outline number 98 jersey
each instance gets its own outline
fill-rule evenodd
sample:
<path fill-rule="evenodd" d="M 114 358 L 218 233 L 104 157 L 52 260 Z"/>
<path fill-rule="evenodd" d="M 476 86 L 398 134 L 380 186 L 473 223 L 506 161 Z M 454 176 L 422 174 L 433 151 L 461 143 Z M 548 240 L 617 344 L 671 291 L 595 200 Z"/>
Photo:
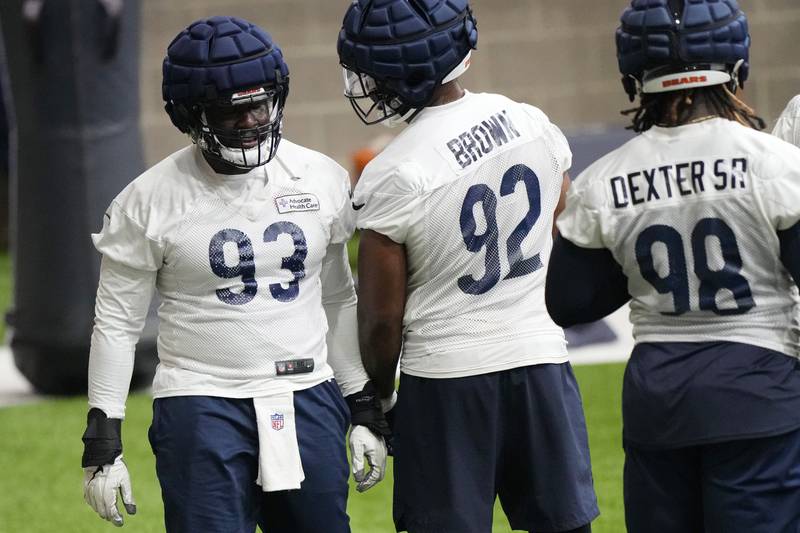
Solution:
<path fill-rule="evenodd" d="M 722 118 L 672 128 L 653 127 L 593 164 L 574 181 L 558 224 L 562 236 L 580 247 L 609 249 L 628 278 L 634 339 L 638 342 L 681 342 L 730 341 L 760 346 L 792 355 L 796 353 L 796 335 L 790 326 L 796 303 L 790 294 L 793 282 L 781 262 L 778 231 L 788 229 L 800 220 L 800 150 L 772 136 Z"/>
<path fill-rule="evenodd" d="M 405 373 L 421 377 L 444 378 L 474 375 L 534 364 L 567 361 L 564 333 L 548 316 L 544 301 L 545 268 L 552 246 L 553 213 L 559 199 L 563 175 L 572 162 L 567 140 L 540 110 L 498 95 L 466 93 L 459 101 L 427 108 L 365 168 L 355 190 L 353 200 L 359 228 L 372 230 L 405 245 L 408 269 L 408 291 L 404 320 L 404 342 L 400 369 Z"/>
<path fill-rule="evenodd" d="M 311 386 L 333 375 L 326 361 L 326 319 L 323 308 L 320 275 L 329 245 L 346 242 L 353 230 L 347 173 L 333 161 L 320 154 L 283 140 L 274 160 L 243 175 L 223 175 L 213 172 L 195 145 L 171 155 L 132 182 L 110 205 L 101 232 L 93 236 L 96 248 L 109 259 L 140 271 L 155 271 L 160 298 L 158 349 L 160 363 L 153 386 L 156 397 L 187 393 L 249 396 Z M 340 286 L 353 288 L 348 268 Z"/>

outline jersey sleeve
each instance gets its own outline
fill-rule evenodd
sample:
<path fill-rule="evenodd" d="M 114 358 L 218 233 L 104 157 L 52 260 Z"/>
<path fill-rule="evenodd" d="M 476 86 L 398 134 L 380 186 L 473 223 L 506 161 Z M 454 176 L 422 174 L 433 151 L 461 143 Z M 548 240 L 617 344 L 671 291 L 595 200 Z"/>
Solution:
<path fill-rule="evenodd" d="M 134 351 L 143 327 L 155 288 L 156 272 L 133 269 L 112 260 L 104 254 L 101 265 L 95 308 L 95 323 L 91 341 L 88 376 L 88 388 L 89 406 L 101 409 L 109 418 L 124 418 L 126 400 L 134 365 Z"/>
<path fill-rule="evenodd" d="M 548 121 L 545 128 L 545 134 L 550 141 L 551 148 L 554 150 L 554 155 L 560 166 L 562 173 L 568 172 L 572 165 L 572 153 L 566 138 L 558 126 Z"/>
<path fill-rule="evenodd" d="M 800 219 L 800 148 L 781 143 L 774 151 L 759 159 L 757 163 L 758 167 L 754 169 L 759 177 L 759 190 L 763 207 L 768 218 L 777 231 L 785 230 L 795 225 Z"/>
<path fill-rule="evenodd" d="M 536 107 L 526 104 L 522 104 L 525 111 L 529 116 L 540 123 L 543 130 L 543 134 L 549 145 L 557 162 L 560 166 L 562 174 L 566 172 L 572 167 L 572 153 L 567 140 L 560 128 L 551 122 L 546 114 Z"/>
<path fill-rule="evenodd" d="M 350 200 L 351 196 L 350 179 L 347 171 L 337 165 L 337 176 L 333 198 L 334 199 L 335 211 L 332 222 L 331 231 L 331 244 L 346 243 L 351 237 L 355 229 L 355 214 L 351 207 Z"/>
<path fill-rule="evenodd" d="M 162 242 L 157 238 L 147 235 L 142 223 L 134 219 L 118 201 L 114 199 L 104 216 L 103 226 L 100 232 L 92 235 L 95 248 L 104 256 L 118 263 L 134 269 L 146 271 L 156 271 L 162 266 L 164 248 Z"/>
<path fill-rule="evenodd" d="M 414 213 L 421 209 L 423 201 L 422 196 L 421 175 L 417 165 L 410 163 L 406 163 L 384 171 L 367 167 L 354 191 L 352 208 L 356 213 L 356 228 L 371 230 L 386 236 L 397 243 L 402 244 L 406 241 Z"/>
<path fill-rule="evenodd" d="M 321 272 L 322 303 L 328 324 L 326 339 L 328 350 L 328 362 L 333 370 L 337 382 L 344 396 L 360 391 L 368 379 L 362 363 L 358 343 L 356 310 L 357 299 L 347 254 L 347 247 L 343 244 L 332 244 L 327 249 Z"/>
<path fill-rule="evenodd" d="M 580 177 L 569 189 L 567 193 L 565 209 L 560 215 L 557 221 L 557 227 L 561 236 L 576 245 L 585 248 L 605 248 L 602 230 L 600 209 L 593 194 L 596 188 L 592 186 L 585 187 L 581 181 L 586 178 Z"/>
<path fill-rule="evenodd" d="M 774 136 L 800 147 L 800 94 L 791 100 L 779 118 L 773 131 Z"/>

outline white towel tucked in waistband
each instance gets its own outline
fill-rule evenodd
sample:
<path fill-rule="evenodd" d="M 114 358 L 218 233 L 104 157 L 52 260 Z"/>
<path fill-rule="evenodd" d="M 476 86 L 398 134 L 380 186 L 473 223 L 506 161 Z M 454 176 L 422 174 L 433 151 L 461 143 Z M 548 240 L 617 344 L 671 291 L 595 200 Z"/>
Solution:
<path fill-rule="evenodd" d="M 253 399 L 256 414 L 259 438 L 259 471 L 256 483 L 262 486 L 264 492 L 299 489 L 305 477 L 301 462 L 296 432 L 293 392 Z"/>

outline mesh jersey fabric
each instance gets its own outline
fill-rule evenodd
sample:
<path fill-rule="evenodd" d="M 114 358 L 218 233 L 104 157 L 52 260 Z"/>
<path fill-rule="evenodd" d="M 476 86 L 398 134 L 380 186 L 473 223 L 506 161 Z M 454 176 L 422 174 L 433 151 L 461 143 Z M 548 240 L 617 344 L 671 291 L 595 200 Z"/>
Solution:
<path fill-rule="evenodd" d="M 773 130 L 773 135 L 783 140 L 800 147 L 800 94 L 791 100 L 780 116 Z"/>
<path fill-rule="evenodd" d="M 156 397 L 185 394 L 201 394 L 223 389 L 233 397 L 306 388 L 333 376 L 327 361 L 326 333 L 328 328 L 322 302 L 320 275 L 329 245 L 346 242 L 352 232 L 354 223 L 349 206 L 349 182 L 346 172 L 329 158 L 284 140 L 274 161 L 240 176 L 222 176 L 212 171 L 195 145 L 176 152 L 134 180 L 110 205 L 101 231 L 92 237 L 99 252 L 110 259 L 133 269 L 157 271 L 156 284 L 160 297 L 158 350 L 160 361 L 152 390 Z M 276 377 L 276 361 L 313 357 L 314 372 Z"/>
<path fill-rule="evenodd" d="M 609 249 L 628 277 L 634 338 L 636 342 L 681 342 L 728 341 L 756 345 L 796 356 L 797 335 L 790 326 L 795 304 L 790 291 L 793 283 L 780 258 L 777 230 L 785 230 L 800 220 L 800 150 L 769 135 L 721 118 L 717 118 L 673 128 L 653 127 L 588 167 L 575 181 L 567 196 L 567 206 L 557 222 L 561 235 L 580 247 Z"/>
<path fill-rule="evenodd" d="M 460 377 L 545 362 L 564 362 L 567 358 L 563 332 L 548 316 L 544 301 L 545 268 L 552 245 L 553 212 L 559 199 L 563 174 L 571 165 L 571 153 L 563 135 L 540 110 L 499 95 L 466 93 L 461 99 L 445 105 L 427 108 L 366 167 L 354 191 L 353 203 L 359 206 L 357 227 L 373 230 L 405 245 L 409 279 L 404 321 L 404 340 L 401 371 L 423 377 Z"/>

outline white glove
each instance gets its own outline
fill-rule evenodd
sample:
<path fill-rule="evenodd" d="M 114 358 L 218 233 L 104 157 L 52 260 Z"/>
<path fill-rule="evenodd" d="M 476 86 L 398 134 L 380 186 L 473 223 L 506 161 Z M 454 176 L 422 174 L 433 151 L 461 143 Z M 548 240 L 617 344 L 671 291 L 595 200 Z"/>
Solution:
<path fill-rule="evenodd" d="M 387 451 L 383 438 L 375 434 L 365 426 L 357 425 L 352 428 L 349 435 L 349 443 L 352 461 L 352 469 L 354 478 L 357 483 L 357 490 L 362 493 L 372 487 L 383 479 L 386 471 Z M 369 472 L 365 471 L 364 456 L 370 467 Z"/>
<path fill-rule="evenodd" d="M 130 477 L 126 466 L 122 459 L 122 455 L 118 455 L 113 464 L 105 465 L 101 467 L 94 466 L 84 468 L 84 499 L 102 518 L 108 520 L 118 527 L 123 526 L 123 520 L 117 505 L 117 494 L 119 490 L 125 509 L 129 515 L 133 515 L 137 512 L 132 493 Z"/>

